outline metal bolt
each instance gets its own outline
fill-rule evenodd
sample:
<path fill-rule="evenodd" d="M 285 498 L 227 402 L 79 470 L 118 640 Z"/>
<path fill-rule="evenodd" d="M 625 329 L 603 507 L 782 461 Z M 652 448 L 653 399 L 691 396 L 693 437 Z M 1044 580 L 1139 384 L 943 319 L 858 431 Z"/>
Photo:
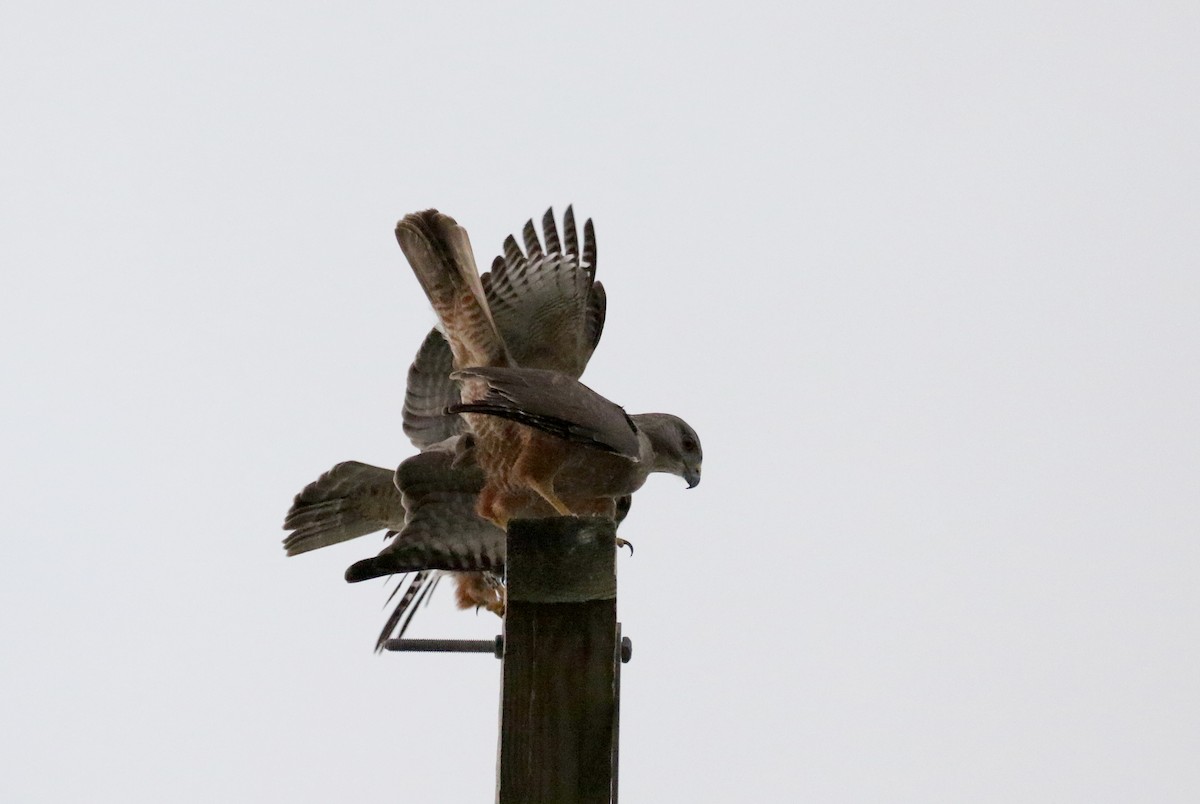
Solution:
<path fill-rule="evenodd" d="M 493 640 L 439 639 L 389 639 L 384 644 L 384 649 L 389 651 L 408 652 L 450 652 L 473 653 L 490 653 L 500 659 L 503 655 L 503 637 L 498 635 Z"/>

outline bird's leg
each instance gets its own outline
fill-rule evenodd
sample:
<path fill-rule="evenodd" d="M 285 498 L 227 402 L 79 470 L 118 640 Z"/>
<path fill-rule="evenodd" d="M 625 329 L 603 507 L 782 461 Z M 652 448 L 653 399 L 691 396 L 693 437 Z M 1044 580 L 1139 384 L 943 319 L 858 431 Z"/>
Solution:
<path fill-rule="evenodd" d="M 492 484 L 486 484 L 477 496 L 476 512 L 480 517 L 489 521 L 502 530 L 506 530 L 508 516 L 499 503 L 502 495 Z"/>
<path fill-rule="evenodd" d="M 513 466 L 513 475 L 525 486 L 539 495 L 558 513 L 563 516 L 575 515 L 553 489 L 553 480 L 566 457 L 565 445 L 562 441 L 551 436 L 544 436 L 531 428 L 523 428 L 522 449 Z"/>
<path fill-rule="evenodd" d="M 499 577 L 491 574 L 487 574 L 482 576 L 487 583 L 488 593 L 487 602 L 484 604 L 485 608 L 503 619 L 505 615 L 506 609 L 506 587 Z"/>
<path fill-rule="evenodd" d="M 492 600 L 485 604 L 485 608 L 503 619 L 505 615 L 506 605 L 505 597 L 503 593 L 498 593 Z"/>
<path fill-rule="evenodd" d="M 554 508 L 556 512 L 563 516 L 573 516 L 572 512 L 553 490 L 552 482 L 528 482 L 529 487 L 545 500 Z"/>
<path fill-rule="evenodd" d="M 455 597 L 457 605 L 460 609 L 479 608 L 484 608 L 502 617 L 504 616 L 505 598 L 503 587 L 499 586 L 483 573 L 475 572 L 456 573 L 456 582 Z"/>
<path fill-rule="evenodd" d="M 609 498 L 601 498 L 595 502 L 595 508 L 591 513 L 617 521 L 617 503 L 615 499 Z M 617 536 L 615 536 L 615 542 L 618 549 L 628 547 L 632 556 L 634 549 L 632 543 Z"/>

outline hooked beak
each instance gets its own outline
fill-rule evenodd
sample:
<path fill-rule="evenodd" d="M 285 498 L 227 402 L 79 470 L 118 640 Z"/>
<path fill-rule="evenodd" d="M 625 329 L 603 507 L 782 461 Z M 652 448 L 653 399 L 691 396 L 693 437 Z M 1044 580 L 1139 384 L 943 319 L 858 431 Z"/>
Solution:
<path fill-rule="evenodd" d="M 701 477 L 701 469 L 699 465 L 695 467 L 689 467 L 685 468 L 683 476 L 689 489 L 696 487 L 700 483 Z"/>

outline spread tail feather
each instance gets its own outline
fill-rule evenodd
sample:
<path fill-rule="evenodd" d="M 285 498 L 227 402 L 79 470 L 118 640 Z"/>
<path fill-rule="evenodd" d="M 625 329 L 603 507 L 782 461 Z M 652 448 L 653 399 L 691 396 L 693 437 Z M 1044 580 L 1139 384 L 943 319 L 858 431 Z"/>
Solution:
<path fill-rule="evenodd" d="M 388 639 L 403 637 L 417 609 L 423 601 L 427 603 L 430 595 L 436 587 L 440 577 L 440 573 L 422 570 L 415 573 L 406 588 L 403 583 L 407 575 L 402 577 L 385 604 L 390 603 L 400 590 L 405 590 L 387 620 L 377 639 L 374 651 L 381 652 Z"/>
<path fill-rule="evenodd" d="M 467 232 L 452 218 L 432 209 L 405 216 L 396 226 L 396 237 L 420 284 L 435 311 L 450 342 L 456 365 L 507 365 L 509 360 L 505 346 L 489 311 Z"/>

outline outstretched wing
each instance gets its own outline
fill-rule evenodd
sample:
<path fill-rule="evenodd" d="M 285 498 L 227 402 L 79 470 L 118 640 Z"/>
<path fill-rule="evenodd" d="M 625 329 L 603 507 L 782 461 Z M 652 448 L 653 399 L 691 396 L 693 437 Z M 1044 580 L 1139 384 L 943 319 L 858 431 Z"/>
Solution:
<path fill-rule="evenodd" d="M 453 369 L 453 360 L 448 341 L 435 327 L 425 338 L 408 372 L 403 413 L 403 429 L 414 445 L 421 449 L 469 431 L 466 421 L 460 415 L 447 413 L 447 408 L 462 401 L 458 385 L 449 375 Z"/>
<path fill-rule="evenodd" d="M 515 365 L 553 370 L 578 378 L 582 374 L 599 338 L 605 313 L 605 297 L 602 288 L 595 292 L 596 250 L 593 223 L 588 219 L 584 229 L 584 246 L 582 254 L 578 247 L 573 209 L 569 206 L 563 220 L 567 246 L 562 247 L 552 208 L 548 209 L 542 221 L 544 249 L 531 219 L 523 228 L 524 252 L 513 236 L 506 238 L 502 256 L 495 257 L 491 270 L 482 280 L 487 302 Z"/>
<path fill-rule="evenodd" d="M 283 528 L 292 531 L 283 541 L 287 555 L 294 555 L 355 538 L 383 529 L 400 530 L 405 524 L 404 506 L 401 495 L 394 485 L 392 471 L 354 461 L 348 461 L 336 465 L 298 493 L 284 520 Z"/>

